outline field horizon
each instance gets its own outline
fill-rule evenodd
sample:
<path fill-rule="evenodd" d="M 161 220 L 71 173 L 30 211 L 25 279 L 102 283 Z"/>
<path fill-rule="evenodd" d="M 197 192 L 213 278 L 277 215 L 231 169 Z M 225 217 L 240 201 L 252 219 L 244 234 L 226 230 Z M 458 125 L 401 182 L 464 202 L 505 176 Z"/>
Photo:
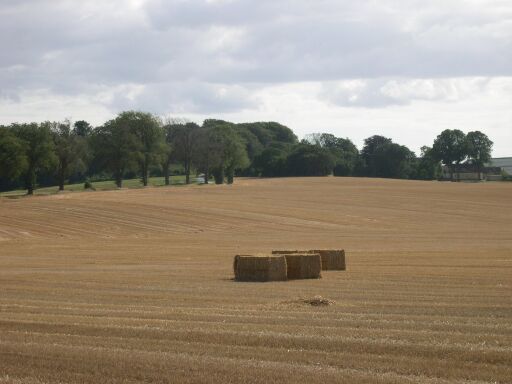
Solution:
<path fill-rule="evenodd" d="M 458 183 L 360 178 L 315 178 L 237 179 L 233 185 L 199 185 L 56 194 L 18 199 L 0 198 L 0 383 L 133 383 L 137 382 L 310 383 L 511 383 L 512 365 L 512 183 Z M 264 283 L 234 283 L 232 265 L 235 254 L 269 253 L 273 249 L 320 249 L 325 248 L 346 249 L 347 271 L 323 271 L 323 279 Z M 328 307 L 312 307 L 302 300 L 319 295 L 334 302 Z"/>

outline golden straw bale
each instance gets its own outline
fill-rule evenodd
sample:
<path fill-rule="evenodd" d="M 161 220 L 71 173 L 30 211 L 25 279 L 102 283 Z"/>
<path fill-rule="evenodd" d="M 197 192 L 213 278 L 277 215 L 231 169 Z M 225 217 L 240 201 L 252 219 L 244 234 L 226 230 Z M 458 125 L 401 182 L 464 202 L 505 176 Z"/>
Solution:
<path fill-rule="evenodd" d="M 273 250 L 271 254 L 307 254 L 316 253 L 320 254 L 322 261 L 322 270 L 346 270 L 345 254 L 345 250 Z"/>
<path fill-rule="evenodd" d="M 288 279 L 301 279 L 320 278 L 322 266 L 321 265 L 321 259 L 320 254 L 313 254 L 311 253 L 305 254 L 288 254 L 284 255 L 286 259 L 287 269 L 287 273 Z"/>
<path fill-rule="evenodd" d="M 234 259 L 234 268 L 235 280 L 240 281 L 258 281 L 262 282 L 267 281 L 282 281 L 287 280 L 287 273 L 286 258 L 283 256 L 264 256 L 242 255 L 237 255 Z"/>
<path fill-rule="evenodd" d="M 321 254 L 322 264 L 322 270 L 346 270 L 345 254 L 345 250 L 314 250 L 313 252 Z"/>

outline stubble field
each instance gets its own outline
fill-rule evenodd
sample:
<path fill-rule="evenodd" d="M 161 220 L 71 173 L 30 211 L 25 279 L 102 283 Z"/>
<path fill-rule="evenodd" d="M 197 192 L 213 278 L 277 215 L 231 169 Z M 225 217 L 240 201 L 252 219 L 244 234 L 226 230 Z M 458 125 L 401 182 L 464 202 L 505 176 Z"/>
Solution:
<path fill-rule="evenodd" d="M 239 180 L 233 186 L 199 186 L 74 193 L 18 199 L 0 198 L 0 383 L 198 383 L 281 383 L 512 383 L 512 184 L 498 183 L 468 184 L 344 178 L 298 178 L 267 180 Z M 278 248 L 344 248 L 347 253 L 347 272 L 323 271 L 323 279 L 268 283 L 238 283 L 231 280 L 233 255 L 266 252 Z M 336 301 L 329 307 L 311 307 L 300 300 L 318 295 Z"/>

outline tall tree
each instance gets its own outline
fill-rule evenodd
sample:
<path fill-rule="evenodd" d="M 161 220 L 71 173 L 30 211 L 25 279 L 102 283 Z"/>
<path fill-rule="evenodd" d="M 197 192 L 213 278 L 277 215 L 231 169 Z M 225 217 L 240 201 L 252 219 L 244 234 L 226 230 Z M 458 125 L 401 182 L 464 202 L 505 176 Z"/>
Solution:
<path fill-rule="evenodd" d="M 481 169 L 485 163 L 491 159 L 491 155 L 493 143 L 485 134 L 479 131 L 471 131 L 466 136 L 466 142 L 468 157 L 472 162 L 474 164 L 477 166 L 479 179 L 481 178 Z"/>
<path fill-rule="evenodd" d="M 435 139 L 432 149 L 433 149 L 433 155 L 444 164 L 449 167 L 451 180 L 453 180 L 453 164 L 459 164 L 467 157 L 467 143 L 465 134 L 459 130 L 452 130 L 446 129 Z"/>
<path fill-rule="evenodd" d="M 73 134 L 80 137 L 87 137 L 91 135 L 93 128 L 87 121 L 81 120 L 74 122 L 73 130 Z"/>
<path fill-rule="evenodd" d="M 392 143 L 391 139 L 379 135 L 375 135 L 368 138 L 364 140 L 364 145 L 361 151 L 361 157 L 364 162 L 365 172 L 366 176 L 374 177 L 378 177 L 381 172 L 381 167 L 379 163 L 380 160 L 378 156 L 382 154 L 382 149 L 383 147 Z"/>
<path fill-rule="evenodd" d="M 359 160 L 359 153 L 355 145 L 347 138 L 340 138 L 328 133 L 315 133 L 306 135 L 305 140 L 313 145 L 317 145 L 328 150 L 332 155 L 335 160 L 333 170 L 333 174 L 336 176 L 347 176 L 353 174 L 355 168 Z"/>
<path fill-rule="evenodd" d="M 233 183 L 236 170 L 246 168 L 249 164 L 249 160 L 247 154 L 246 148 L 243 141 L 231 124 L 227 123 L 219 123 L 211 124 L 209 121 L 204 124 L 209 131 L 208 137 L 209 143 L 209 160 L 213 175 L 217 184 L 223 184 L 226 174 L 228 184 Z"/>
<path fill-rule="evenodd" d="M 62 123 L 50 123 L 49 126 L 52 131 L 52 135 L 55 148 L 55 153 L 57 157 L 57 165 L 56 174 L 59 190 L 59 191 L 63 191 L 65 182 L 72 172 L 81 171 L 85 170 L 85 164 L 84 160 L 85 152 L 85 142 L 82 137 L 77 135 L 73 129 L 72 131 L 69 120 Z"/>
<path fill-rule="evenodd" d="M 134 155 L 138 163 L 142 182 L 144 186 L 148 186 L 149 172 L 150 166 L 159 162 L 164 151 L 164 135 L 160 122 L 156 117 L 149 113 L 134 111 L 126 111 L 119 114 L 115 120 L 115 124 L 124 127 L 134 135 L 137 143 L 135 147 Z"/>
<path fill-rule="evenodd" d="M 184 123 L 175 123 L 170 126 L 170 139 L 173 149 L 173 158 L 182 163 L 184 167 L 186 180 L 186 184 L 190 184 L 190 175 L 195 151 L 197 150 L 197 146 L 200 133 L 200 127 L 196 123 L 190 122 Z"/>
<path fill-rule="evenodd" d="M 54 145 L 49 124 L 45 123 L 40 125 L 36 123 L 30 123 L 28 124 L 13 124 L 12 129 L 15 134 L 23 143 L 23 147 L 25 150 L 25 154 L 27 161 L 27 166 L 24 175 L 25 184 L 28 195 L 32 195 L 36 187 L 37 177 L 39 173 L 45 170 L 49 170 L 56 162 L 56 157 L 54 153 Z"/>
<path fill-rule="evenodd" d="M 372 177 L 397 178 L 409 178 L 413 176 L 414 170 L 415 157 L 414 153 L 404 146 L 392 142 L 391 139 L 376 135 L 366 139 L 361 154 L 365 164 L 365 175 Z"/>
<path fill-rule="evenodd" d="M 440 164 L 439 160 L 435 158 L 432 148 L 427 146 L 421 146 L 421 157 L 417 160 L 416 171 L 414 177 L 421 180 L 430 180 L 435 179 L 441 174 Z"/>
<path fill-rule="evenodd" d="M 385 144 L 377 150 L 376 157 L 379 165 L 378 168 L 378 177 L 393 178 L 407 179 L 414 175 L 416 158 L 414 153 L 405 146 L 394 143 L 389 144 Z"/>
<path fill-rule="evenodd" d="M 125 172 L 133 167 L 136 163 L 135 153 L 139 150 L 140 146 L 136 137 L 131 130 L 129 126 L 121 124 L 116 118 L 107 122 L 102 126 L 95 129 L 91 136 L 91 143 L 95 161 L 101 168 L 111 171 L 114 177 L 117 187 L 121 188 Z"/>
<path fill-rule="evenodd" d="M 27 157 L 27 152 L 24 147 L 24 143 L 14 135 L 10 128 L 6 127 L 0 126 L 0 177 L 6 179 L 10 182 L 14 181 L 25 172 L 28 164 Z"/>
<path fill-rule="evenodd" d="M 164 177 L 165 185 L 170 185 L 170 168 L 172 161 L 173 148 L 172 141 L 173 128 L 172 128 L 171 124 L 166 124 L 163 128 L 164 142 L 161 159 L 162 161 L 162 170 Z"/>
<path fill-rule="evenodd" d="M 277 144 L 268 147 L 261 152 L 255 159 L 253 165 L 257 176 L 270 177 L 287 176 L 287 158 L 290 152 L 293 148 L 292 144 L 275 143 Z"/>
<path fill-rule="evenodd" d="M 209 183 L 214 154 L 217 153 L 216 143 L 210 140 L 211 128 L 204 126 L 202 126 L 198 132 L 196 150 L 193 155 L 193 163 L 198 172 L 202 172 L 204 175 L 204 179 L 205 185 Z"/>
<path fill-rule="evenodd" d="M 305 142 L 300 144 L 297 144 L 287 158 L 287 166 L 288 174 L 295 176 L 325 176 L 331 174 L 332 172 L 335 161 L 333 156 L 328 150 L 317 145 L 312 145 Z"/>

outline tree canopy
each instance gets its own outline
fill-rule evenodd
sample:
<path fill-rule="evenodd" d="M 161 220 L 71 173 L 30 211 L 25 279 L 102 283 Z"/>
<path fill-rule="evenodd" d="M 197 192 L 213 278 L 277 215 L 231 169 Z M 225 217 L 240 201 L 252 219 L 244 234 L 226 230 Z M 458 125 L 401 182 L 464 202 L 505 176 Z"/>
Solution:
<path fill-rule="evenodd" d="M 26 171 L 28 164 L 27 152 L 24 146 L 24 142 L 19 139 L 12 131 L 6 127 L 0 127 L 0 177 L 11 180 L 16 179 Z"/>
<path fill-rule="evenodd" d="M 314 133 L 307 135 L 300 141 L 290 128 L 276 122 L 234 123 L 217 119 L 206 119 L 201 125 L 184 119 L 168 119 L 165 124 L 155 115 L 139 111 L 125 111 L 98 127 L 93 127 L 83 119 L 72 124 L 68 121 L 19 124 L 0 126 L 0 189 L 25 187 L 30 195 L 38 185 L 58 184 L 61 191 L 67 182 L 114 179 L 117 186 L 122 188 L 123 178 L 139 176 L 143 185 L 148 185 L 149 176 L 164 176 L 166 184 L 170 184 L 170 174 L 183 174 L 188 184 L 193 173 L 203 176 L 207 184 L 212 175 L 217 183 L 233 183 L 235 176 L 272 177 L 295 176 L 356 176 L 398 178 L 433 179 L 439 177 L 442 163 L 449 167 L 453 176 L 453 166 L 465 161 L 480 169 L 490 160 L 493 143 L 483 132 L 475 131 L 465 134 L 459 130 L 444 130 L 437 137 L 431 147 L 423 145 L 419 158 L 408 148 L 380 135 L 368 136 L 360 152 L 350 139 L 336 136 L 330 133 Z"/>

